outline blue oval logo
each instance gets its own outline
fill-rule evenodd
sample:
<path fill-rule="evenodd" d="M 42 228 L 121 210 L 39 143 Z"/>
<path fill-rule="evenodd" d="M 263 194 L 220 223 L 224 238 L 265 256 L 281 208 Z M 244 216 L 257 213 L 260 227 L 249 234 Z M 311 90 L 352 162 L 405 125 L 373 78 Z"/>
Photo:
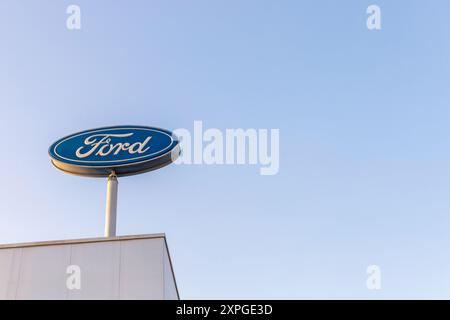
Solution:
<path fill-rule="evenodd" d="M 52 162 L 57 168 L 69 173 L 90 176 L 107 176 L 113 171 L 119 176 L 135 174 L 156 169 L 172 162 L 177 158 L 180 152 L 178 139 L 169 131 L 157 128 L 141 126 L 114 126 L 83 131 L 63 138 L 51 145 L 49 152 Z"/>

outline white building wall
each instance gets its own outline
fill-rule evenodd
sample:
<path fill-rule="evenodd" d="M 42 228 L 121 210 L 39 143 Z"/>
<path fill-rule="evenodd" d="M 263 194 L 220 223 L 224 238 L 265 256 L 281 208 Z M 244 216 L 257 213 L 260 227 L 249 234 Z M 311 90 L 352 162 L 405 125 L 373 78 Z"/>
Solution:
<path fill-rule="evenodd" d="M 128 236 L 109 239 L 103 238 L 48 242 L 0 246 L 0 299 L 175 299 L 179 298 L 175 280 L 164 235 L 144 235 L 142 236 Z M 69 289 L 66 282 L 71 275 L 67 273 L 67 268 L 72 265 L 80 267 L 81 289 Z"/>
<path fill-rule="evenodd" d="M 174 278 L 172 266 L 168 250 L 164 250 L 163 255 L 164 253 L 164 259 L 163 263 L 164 271 L 164 299 L 169 300 L 175 300 L 179 299 L 178 295 L 178 291 L 176 285 L 175 276 Z"/>

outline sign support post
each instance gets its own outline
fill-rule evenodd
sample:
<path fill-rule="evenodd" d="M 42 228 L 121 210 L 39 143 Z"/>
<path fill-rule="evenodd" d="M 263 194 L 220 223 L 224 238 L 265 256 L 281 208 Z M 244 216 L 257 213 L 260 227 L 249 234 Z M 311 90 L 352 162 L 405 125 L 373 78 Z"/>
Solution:
<path fill-rule="evenodd" d="M 116 175 L 113 170 L 108 177 L 107 188 L 106 202 L 105 223 L 105 237 L 116 237 L 116 229 L 117 207 L 118 181 Z"/>

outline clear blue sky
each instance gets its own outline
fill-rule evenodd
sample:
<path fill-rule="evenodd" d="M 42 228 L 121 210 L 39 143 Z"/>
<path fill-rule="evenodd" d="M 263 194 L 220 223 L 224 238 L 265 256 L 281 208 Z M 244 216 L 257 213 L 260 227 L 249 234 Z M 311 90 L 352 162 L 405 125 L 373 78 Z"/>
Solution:
<path fill-rule="evenodd" d="M 126 124 L 151 125 L 169 129 L 192 128 L 193 120 L 202 120 L 206 128 L 279 128 L 281 141 L 280 170 L 277 176 L 260 176 L 256 166 L 170 166 L 157 171 L 120 180 L 118 230 L 120 235 L 166 232 L 182 298 L 450 298 L 450 4 L 449 0 L 423 1 L 256 1 L 180 1 L 34 1 L 2 0 L 0 4 L 0 132 L 1 136 L 0 243 L 102 236 L 103 231 L 106 181 L 98 179 L 81 178 L 60 173 L 51 166 L 46 149 L 58 138 L 77 131 L 102 126 Z M 366 27 L 366 7 L 372 3 L 382 7 L 382 31 L 369 31 Z M 370 292 L 365 286 L 367 265 L 378 264 L 382 271 L 382 290 Z M 82 30 L 66 30 L 67 5 L 78 4 L 82 12 Z"/>

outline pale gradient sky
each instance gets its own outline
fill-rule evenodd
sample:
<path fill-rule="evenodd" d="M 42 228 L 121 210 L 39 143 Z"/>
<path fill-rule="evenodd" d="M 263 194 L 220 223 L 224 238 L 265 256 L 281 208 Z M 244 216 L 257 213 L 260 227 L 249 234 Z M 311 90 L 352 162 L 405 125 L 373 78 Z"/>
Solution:
<path fill-rule="evenodd" d="M 205 128 L 280 128 L 281 145 L 280 173 L 275 176 L 260 176 L 256 166 L 169 166 L 155 172 L 120 179 L 118 229 L 120 235 L 166 232 L 181 298 L 450 298 L 450 23 L 450 4 L 449 0 L 354 1 L 272 1 L 202 0 L 103 1 L 1 0 L 0 5 L 0 132 L 1 138 L 0 243 L 92 237 L 103 235 L 106 180 L 68 176 L 52 168 L 46 149 L 58 138 L 80 130 L 104 126 L 130 124 L 192 129 L 193 120 L 202 120 Z M 369 31 L 366 27 L 366 7 L 374 2 L 382 9 L 382 31 Z M 378 264 L 382 271 L 382 291 L 370 291 L 365 288 L 367 265 Z M 66 30 L 66 8 L 70 4 L 79 4 L 82 11 L 82 30 Z"/>

